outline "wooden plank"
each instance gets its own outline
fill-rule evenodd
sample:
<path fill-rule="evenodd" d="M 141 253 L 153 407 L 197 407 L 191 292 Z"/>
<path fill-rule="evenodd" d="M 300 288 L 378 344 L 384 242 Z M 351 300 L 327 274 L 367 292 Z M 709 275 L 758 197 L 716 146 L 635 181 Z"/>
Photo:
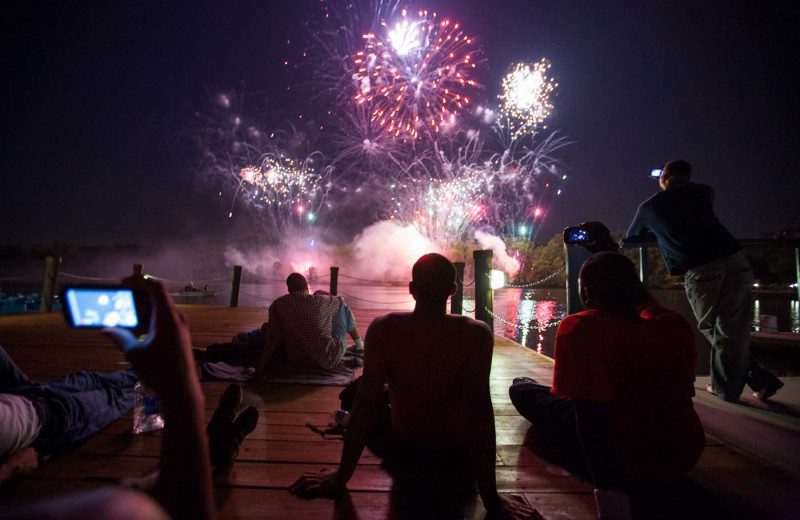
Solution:
<path fill-rule="evenodd" d="M 337 465 L 343 444 L 340 440 L 325 440 L 304 426 L 309 423 L 321 428 L 333 422 L 332 414 L 339 406 L 339 388 L 294 385 L 246 384 L 244 406 L 256 406 L 261 416 L 256 430 L 244 441 L 236 464 L 214 481 L 221 518 L 386 518 L 390 501 L 391 477 L 379 466 L 380 460 L 366 450 L 350 485 L 352 492 L 338 503 L 326 500 L 304 501 L 292 496 L 284 489 L 305 471 Z M 591 486 L 537 456 L 526 443 L 530 424 L 516 412 L 507 394 L 514 377 L 528 376 L 548 385 L 552 378 L 553 361 L 507 339 L 497 337 L 490 386 L 495 411 L 497 435 L 497 480 L 500 491 L 521 493 L 549 519 L 581 520 L 595 517 Z M 771 518 L 794 518 L 800 492 L 797 481 L 733 450 L 712 435 L 706 435 L 706 449 L 698 465 L 680 485 L 652 498 L 657 507 L 645 510 L 644 518 L 694 518 L 693 513 L 702 512 L 705 520 L 724 510 L 726 518 Z M 60 492 L 97 488 L 123 477 L 141 475 L 157 465 L 161 443 L 161 432 L 139 436 L 132 435 L 130 413 L 106 428 L 74 453 L 51 458 L 28 479 L 0 490 L 0 505 L 40 499 Z M 108 371 L 127 367 L 120 352 L 97 333 L 67 329 L 60 314 L 0 316 L 0 342 L 33 380 L 49 379 L 82 369 Z M 258 326 L 266 317 L 266 308 L 235 308 L 200 306 L 180 306 L 188 319 L 196 348 L 227 341 L 237 332 Z M 203 383 L 206 420 L 210 418 L 228 383 Z M 355 311 L 362 335 L 372 320 L 385 311 Z M 465 518 L 483 518 L 484 510 L 476 498 Z M 680 505 L 670 505 L 673 492 Z"/>

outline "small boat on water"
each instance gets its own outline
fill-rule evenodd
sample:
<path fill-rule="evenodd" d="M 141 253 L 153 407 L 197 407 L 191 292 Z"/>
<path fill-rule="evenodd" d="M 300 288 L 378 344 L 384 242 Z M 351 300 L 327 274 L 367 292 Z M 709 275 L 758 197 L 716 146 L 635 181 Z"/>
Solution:
<path fill-rule="evenodd" d="M 199 289 L 192 285 L 188 285 L 183 288 L 183 290 L 173 291 L 168 294 L 175 297 L 190 298 L 198 298 L 213 297 L 221 291 L 211 291 L 207 285 L 203 289 Z"/>

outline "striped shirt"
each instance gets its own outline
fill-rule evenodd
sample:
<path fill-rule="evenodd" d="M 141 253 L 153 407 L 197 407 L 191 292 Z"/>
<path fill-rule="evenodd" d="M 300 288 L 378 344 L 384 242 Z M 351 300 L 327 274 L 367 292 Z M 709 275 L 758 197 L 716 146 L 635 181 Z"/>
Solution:
<path fill-rule="evenodd" d="M 345 351 L 340 339 L 332 335 L 332 319 L 344 304 L 340 297 L 327 294 L 309 294 L 301 292 L 293 292 L 276 299 L 269 307 L 269 325 L 268 336 L 273 339 L 277 338 L 286 348 L 287 360 L 291 365 L 330 369 L 338 363 Z"/>

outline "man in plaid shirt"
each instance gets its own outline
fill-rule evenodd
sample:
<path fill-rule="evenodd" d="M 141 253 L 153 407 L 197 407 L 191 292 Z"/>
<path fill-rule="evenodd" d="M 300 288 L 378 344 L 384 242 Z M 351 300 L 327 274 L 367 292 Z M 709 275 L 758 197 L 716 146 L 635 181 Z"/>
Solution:
<path fill-rule="evenodd" d="M 346 332 L 355 340 L 356 348 L 363 348 L 363 343 L 357 331 L 352 313 L 340 297 L 320 290 L 310 295 L 306 279 L 300 273 L 292 273 L 287 279 L 288 294 L 276 299 L 269 307 L 268 323 L 266 329 L 266 340 L 263 351 L 256 367 L 256 379 L 261 378 L 271 358 L 279 347 L 283 348 L 288 363 L 295 366 L 306 366 L 312 368 L 330 369 L 338 364 L 346 350 Z"/>

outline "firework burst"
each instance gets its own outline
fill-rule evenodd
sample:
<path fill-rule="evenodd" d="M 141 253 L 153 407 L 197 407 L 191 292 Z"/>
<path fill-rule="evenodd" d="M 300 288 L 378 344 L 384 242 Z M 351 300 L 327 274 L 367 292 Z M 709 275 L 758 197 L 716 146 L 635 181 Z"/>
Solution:
<path fill-rule="evenodd" d="M 498 96 L 502 104 L 500 108 L 501 120 L 503 124 L 507 125 L 512 139 L 517 139 L 525 134 L 536 130 L 551 114 L 554 107 L 550 98 L 554 90 L 558 85 L 547 75 L 552 64 L 544 58 L 534 64 L 516 63 L 502 81 L 502 93 Z"/>
<path fill-rule="evenodd" d="M 470 77 L 475 66 L 476 45 L 473 38 L 464 34 L 459 23 L 446 19 L 438 20 L 436 13 L 421 10 L 412 13 L 403 9 L 399 20 L 392 22 L 382 21 L 376 32 L 363 33 L 364 49 L 356 52 L 353 61 L 355 68 L 353 78 L 357 91 L 354 97 L 357 104 L 369 107 L 371 118 L 391 136 L 416 139 L 423 135 L 434 134 L 449 126 L 456 124 L 458 111 L 470 104 L 471 91 L 477 88 L 476 82 Z"/>
<path fill-rule="evenodd" d="M 259 165 L 244 167 L 239 172 L 243 190 L 254 208 L 268 220 L 272 228 L 279 230 L 287 227 L 302 228 L 313 224 L 318 217 L 318 211 L 324 201 L 325 189 L 325 174 L 319 174 L 312 168 L 313 158 L 309 158 L 299 164 L 287 157 L 269 154 L 263 157 Z"/>
<path fill-rule="evenodd" d="M 391 212 L 390 219 L 415 226 L 423 236 L 444 247 L 469 238 L 471 232 L 480 221 L 486 208 L 483 199 L 485 184 L 482 170 L 465 170 L 456 177 L 448 180 L 430 178 L 426 180 L 412 179 L 403 184 L 391 184 Z"/>

